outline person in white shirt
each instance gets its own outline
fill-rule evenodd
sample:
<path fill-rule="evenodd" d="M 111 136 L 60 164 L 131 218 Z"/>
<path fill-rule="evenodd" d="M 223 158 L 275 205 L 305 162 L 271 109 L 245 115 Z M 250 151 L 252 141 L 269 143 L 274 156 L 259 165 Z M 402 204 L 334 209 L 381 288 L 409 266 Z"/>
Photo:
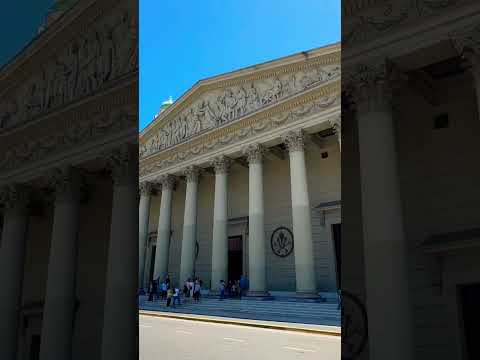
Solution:
<path fill-rule="evenodd" d="M 175 307 L 175 303 L 178 302 L 178 305 L 182 304 L 180 302 L 180 291 L 178 287 L 176 287 L 174 288 L 173 301 L 173 307 Z"/>

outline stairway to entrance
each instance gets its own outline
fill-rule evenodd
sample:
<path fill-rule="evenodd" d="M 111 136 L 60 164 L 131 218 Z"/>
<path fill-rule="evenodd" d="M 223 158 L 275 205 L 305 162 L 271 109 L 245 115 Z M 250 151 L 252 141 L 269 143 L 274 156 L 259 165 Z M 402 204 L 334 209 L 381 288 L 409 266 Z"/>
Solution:
<path fill-rule="evenodd" d="M 340 326 L 340 311 L 336 302 L 318 302 L 283 299 L 264 300 L 250 299 L 230 299 L 220 300 L 216 298 L 203 297 L 197 304 L 191 299 L 184 300 L 180 306 L 172 307 L 167 307 L 165 301 L 160 300 L 149 302 L 146 296 L 139 297 L 139 309 L 144 310 L 170 312 L 189 314 L 205 315 L 247 319 L 309 324 L 335 326 Z"/>

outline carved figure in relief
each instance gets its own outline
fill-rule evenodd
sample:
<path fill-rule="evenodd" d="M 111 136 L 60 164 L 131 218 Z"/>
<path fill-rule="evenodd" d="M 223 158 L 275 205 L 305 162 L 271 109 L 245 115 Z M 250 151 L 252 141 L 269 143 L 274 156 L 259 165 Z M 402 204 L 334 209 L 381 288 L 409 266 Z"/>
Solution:
<path fill-rule="evenodd" d="M 238 100 L 236 111 L 235 118 L 239 117 L 245 113 L 246 111 L 247 98 L 247 94 L 244 88 L 240 87 L 236 93 L 236 97 Z"/>
<path fill-rule="evenodd" d="M 275 77 L 272 82 L 272 86 L 267 90 L 262 98 L 262 103 L 263 105 L 267 105 L 273 102 L 277 101 L 282 97 L 283 93 L 283 87 L 282 83 L 278 77 Z"/>
<path fill-rule="evenodd" d="M 293 74 L 286 79 L 287 80 L 282 81 L 282 84 L 284 91 L 285 94 L 290 95 L 294 93 L 296 89 L 296 78 L 295 74 Z"/>
<path fill-rule="evenodd" d="M 250 86 L 246 91 L 246 111 L 251 112 L 249 111 L 253 111 L 256 109 L 260 106 L 260 99 L 256 89 L 253 83 L 253 81 Z"/>
<path fill-rule="evenodd" d="M 40 112 L 41 108 L 42 101 L 37 82 L 33 81 L 29 88 L 29 91 L 25 105 L 26 115 L 28 117 L 32 116 Z"/>
<path fill-rule="evenodd" d="M 197 105 L 197 111 L 196 113 L 197 117 L 197 121 L 198 123 L 195 128 L 199 128 L 198 131 L 200 131 L 207 128 L 211 128 L 215 127 L 215 116 L 212 111 L 209 104 L 204 99 L 202 102 Z"/>
<path fill-rule="evenodd" d="M 101 51 L 101 57 L 99 60 L 99 65 L 102 69 L 101 74 L 101 78 L 102 82 L 108 81 L 112 74 L 113 60 L 114 62 L 115 55 L 114 53 L 115 49 L 113 41 L 113 36 L 112 29 L 107 26 L 105 26 L 104 34 L 103 39 Z"/>

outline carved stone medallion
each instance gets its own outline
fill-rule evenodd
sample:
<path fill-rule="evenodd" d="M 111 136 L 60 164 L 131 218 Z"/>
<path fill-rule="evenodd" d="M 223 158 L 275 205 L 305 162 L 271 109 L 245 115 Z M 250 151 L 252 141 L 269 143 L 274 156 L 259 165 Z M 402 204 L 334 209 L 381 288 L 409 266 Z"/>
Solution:
<path fill-rule="evenodd" d="M 282 257 L 286 257 L 292 253 L 294 246 L 294 241 L 293 234 L 289 228 L 283 227 L 279 227 L 275 229 L 271 236 L 271 246 L 273 253 L 277 256 Z"/>

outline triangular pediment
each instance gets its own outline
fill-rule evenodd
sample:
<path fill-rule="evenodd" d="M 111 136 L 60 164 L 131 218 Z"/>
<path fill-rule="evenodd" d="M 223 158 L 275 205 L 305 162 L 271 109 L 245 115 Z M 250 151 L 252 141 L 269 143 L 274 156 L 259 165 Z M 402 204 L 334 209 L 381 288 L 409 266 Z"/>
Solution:
<path fill-rule="evenodd" d="M 206 79 L 197 83 L 172 105 L 158 115 L 154 120 L 140 135 L 140 156 L 144 158 L 170 148 L 235 121 L 280 104 L 292 98 L 335 82 L 339 82 L 341 74 L 340 61 L 340 48 L 338 44 L 294 55 L 274 61 L 250 67 L 237 71 Z"/>

